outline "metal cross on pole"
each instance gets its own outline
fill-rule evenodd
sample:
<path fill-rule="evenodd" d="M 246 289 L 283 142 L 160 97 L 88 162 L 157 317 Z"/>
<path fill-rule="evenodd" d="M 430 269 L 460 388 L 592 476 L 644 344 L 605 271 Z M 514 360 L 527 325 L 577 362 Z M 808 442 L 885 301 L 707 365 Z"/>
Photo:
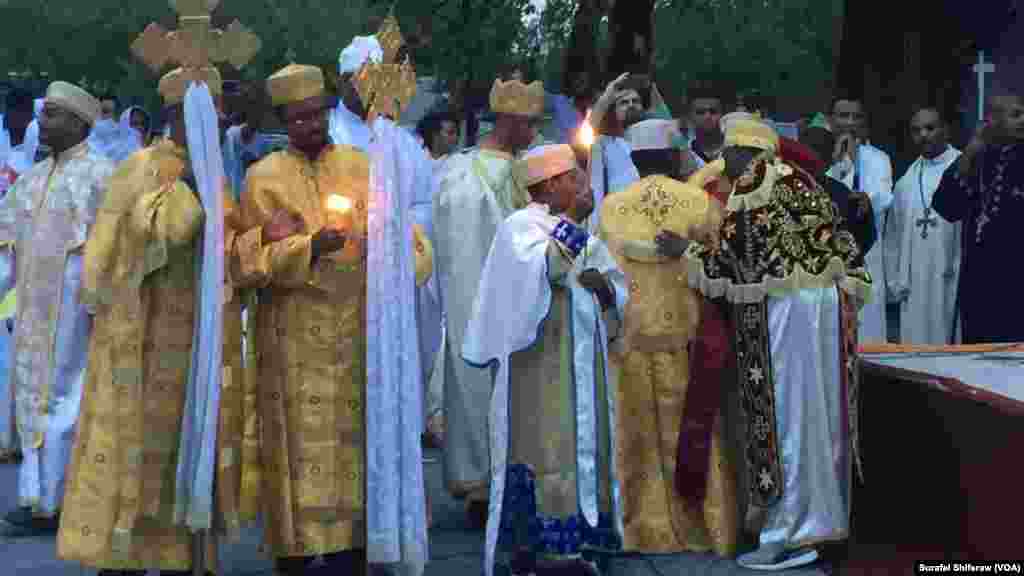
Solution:
<path fill-rule="evenodd" d="M 978 63 L 972 67 L 973 71 L 977 74 L 978 82 L 978 124 L 984 122 L 985 92 L 985 78 L 986 74 L 990 74 L 995 72 L 995 66 L 991 63 L 985 61 L 985 55 L 984 51 L 978 51 Z"/>
<path fill-rule="evenodd" d="M 218 63 L 230 63 L 236 68 L 243 68 L 261 48 L 261 41 L 255 34 L 235 19 L 224 32 L 211 26 L 211 15 L 221 0 L 170 0 L 170 5 L 179 15 L 179 30 L 168 31 L 156 23 L 150 23 L 131 46 L 132 53 L 156 72 L 160 72 L 168 64 L 178 65 L 185 69 L 194 71 Z"/>
<path fill-rule="evenodd" d="M 261 41 L 256 35 L 236 20 L 224 31 L 212 27 L 212 12 L 220 5 L 220 0 L 170 0 L 170 6 L 179 15 L 179 30 L 168 31 L 156 23 L 150 23 L 131 46 L 132 53 L 156 73 L 160 73 L 166 65 L 180 66 L 183 73 L 172 79 L 184 84 L 174 91 L 184 94 L 191 82 L 204 83 L 204 72 L 216 63 L 231 63 L 237 70 L 248 64 L 261 47 Z M 216 553 L 211 560 L 206 555 L 212 547 L 208 528 L 196 531 L 192 540 L 193 576 L 204 576 L 207 565 L 216 562 Z"/>

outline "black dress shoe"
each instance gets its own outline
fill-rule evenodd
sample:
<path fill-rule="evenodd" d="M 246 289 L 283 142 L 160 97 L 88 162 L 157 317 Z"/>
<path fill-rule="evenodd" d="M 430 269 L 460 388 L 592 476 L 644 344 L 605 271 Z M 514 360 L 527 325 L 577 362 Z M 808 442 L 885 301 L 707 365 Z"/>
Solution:
<path fill-rule="evenodd" d="M 40 517 L 34 516 L 30 508 L 22 507 L 9 512 L 0 523 L 0 537 L 12 539 L 53 536 L 59 531 L 59 516 L 49 517 Z"/>

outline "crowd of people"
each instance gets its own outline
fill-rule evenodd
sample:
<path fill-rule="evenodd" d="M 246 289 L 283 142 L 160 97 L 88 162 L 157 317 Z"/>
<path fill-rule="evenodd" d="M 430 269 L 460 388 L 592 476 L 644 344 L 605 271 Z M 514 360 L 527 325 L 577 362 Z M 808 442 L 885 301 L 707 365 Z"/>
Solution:
<path fill-rule="evenodd" d="M 339 95 L 331 97 L 320 68 L 292 63 L 267 78 L 264 89 L 287 138 L 262 130 L 255 114 L 232 123 L 221 105 L 226 85 L 213 67 L 168 73 L 159 83 L 165 129 L 156 136 L 148 113 L 55 81 L 40 100 L 16 91 L 7 102 L 0 162 L 0 286 L 7 297 L 0 402 L 0 451 L 19 460 L 18 507 L 3 518 L 7 536 L 57 534 L 57 555 L 113 576 L 190 573 L 200 559 L 214 570 L 216 554 L 197 554 L 196 529 L 224 537 L 257 520 L 280 574 L 365 573 L 373 566 L 401 565 L 418 575 L 427 563 L 429 510 L 422 465 L 423 438 L 443 449 L 445 484 L 485 539 L 484 572 L 504 564 L 515 574 L 598 574 L 600 557 L 710 551 L 752 569 L 775 570 L 811 564 L 850 535 L 851 484 L 859 469 L 858 344 L 873 342 L 932 344 L 1024 341 L 1024 319 L 999 271 L 1013 266 L 1007 252 L 1020 243 L 1024 201 L 1018 156 L 1024 148 L 1024 97 L 1003 93 L 992 100 L 993 116 L 961 153 L 949 144 L 948 123 L 935 106 L 921 106 L 907 122 L 921 155 L 894 185 L 889 156 L 871 145 L 862 101 L 845 95 L 791 138 L 783 137 L 754 101 L 694 87 L 684 119 L 674 118 L 651 83 L 624 73 L 599 94 L 559 108 L 559 142 L 541 142 L 537 130 L 549 98 L 542 85 L 515 75 L 495 79 L 489 101 L 494 126 L 471 148 L 459 150 L 459 120 L 447 110 L 431 111 L 413 131 L 396 124 L 409 94 L 375 92 L 374 75 L 394 72 L 398 55 L 373 36 L 356 38 L 339 56 Z M 194 106 L 209 96 L 220 116 L 199 121 Z"/>

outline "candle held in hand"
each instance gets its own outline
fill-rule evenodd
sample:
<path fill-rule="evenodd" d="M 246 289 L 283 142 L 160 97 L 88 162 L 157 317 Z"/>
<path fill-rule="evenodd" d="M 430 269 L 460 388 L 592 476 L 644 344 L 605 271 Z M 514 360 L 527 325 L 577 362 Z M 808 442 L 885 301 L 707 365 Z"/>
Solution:
<path fill-rule="evenodd" d="M 590 149 L 594 142 L 595 138 L 595 134 L 593 128 L 590 123 L 591 110 L 588 110 L 585 118 L 578 131 L 577 139 L 579 144 L 586 149 Z"/>
<path fill-rule="evenodd" d="M 329 223 L 330 227 L 336 230 L 346 232 L 351 229 L 352 223 L 352 218 L 351 214 L 352 206 L 352 202 L 349 198 L 336 194 L 331 194 L 326 201 L 326 206 L 329 213 Z"/>

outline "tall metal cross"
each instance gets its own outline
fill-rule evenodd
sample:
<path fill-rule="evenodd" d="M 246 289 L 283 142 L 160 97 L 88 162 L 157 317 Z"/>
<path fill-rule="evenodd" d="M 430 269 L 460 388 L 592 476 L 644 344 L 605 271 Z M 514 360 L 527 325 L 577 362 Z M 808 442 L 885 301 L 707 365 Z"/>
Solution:
<path fill-rule="evenodd" d="M 983 122 L 985 118 L 984 114 L 985 98 L 985 78 L 986 74 L 990 74 L 995 72 L 995 66 L 991 63 L 985 61 L 985 55 L 984 51 L 978 51 L 978 63 L 971 68 L 977 74 L 978 80 L 978 123 Z"/>
<path fill-rule="evenodd" d="M 261 41 L 256 35 L 238 21 L 234 20 L 224 32 L 211 26 L 212 14 L 221 0 L 170 0 L 170 6 L 179 14 L 179 30 L 168 31 L 156 23 L 151 23 L 133 43 L 131 49 L 136 57 L 158 73 L 169 63 L 193 71 L 219 63 L 227 62 L 239 69 L 245 66 L 261 48 Z"/>

